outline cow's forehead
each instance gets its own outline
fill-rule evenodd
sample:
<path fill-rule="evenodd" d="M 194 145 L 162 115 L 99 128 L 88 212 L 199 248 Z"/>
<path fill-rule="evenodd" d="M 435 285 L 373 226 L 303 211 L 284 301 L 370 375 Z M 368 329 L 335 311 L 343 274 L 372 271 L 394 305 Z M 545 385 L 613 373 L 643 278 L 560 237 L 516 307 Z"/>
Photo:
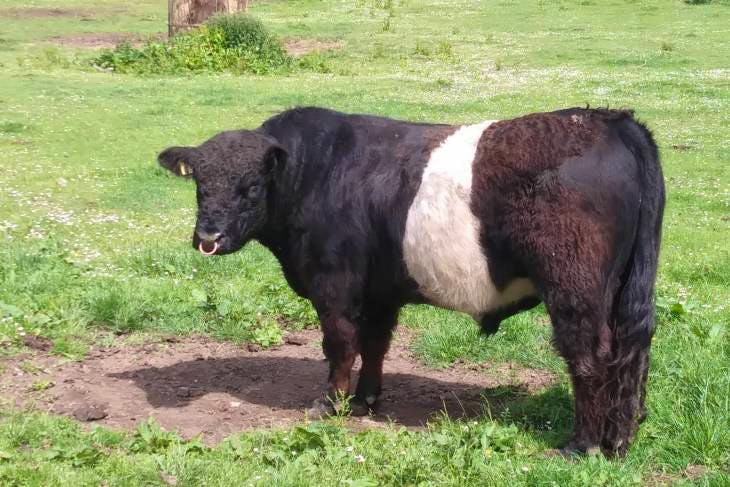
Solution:
<path fill-rule="evenodd" d="M 198 147 L 199 160 L 196 169 L 196 173 L 200 179 L 208 179 L 218 177 L 229 178 L 233 176 L 239 176 L 251 173 L 259 174 L 263 167 L 263 159 L 271 143 L 267 138 L 259 133 L 251 131 L 233 131 L 221 133 L 213 137 Z"/>
<path fill-rule="evenodd" d="M 236 131 L 227 131 L 217 134 L 201 145 L 201 149 L 220 151 L 224 152 L 229 151 L 241 152 L 246 150 L 255 152 L 264 150 L 271 145 L 271 140 L 266 136 L 260 132 L 247 130 L 238 130 Z"/>

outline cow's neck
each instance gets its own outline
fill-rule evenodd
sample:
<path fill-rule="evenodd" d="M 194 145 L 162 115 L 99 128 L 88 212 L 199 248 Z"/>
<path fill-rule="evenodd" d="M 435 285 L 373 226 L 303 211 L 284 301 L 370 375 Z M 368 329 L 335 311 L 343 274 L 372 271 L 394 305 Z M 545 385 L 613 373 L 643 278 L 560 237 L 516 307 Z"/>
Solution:
<path fill-rule="evenodd" d="M 268 216 L 266 224 L 257 239 L 265 246 L 271 250 L 284 266 L 290 251 L 289 246 L 293 217 L 301 199 L 300 191 L 301 181 L 301 175 L 298 166 L 292 157 L 284 170 L 276 173 L 267 191 L 268 203 Z"/>
<path fill-rule="evenodd" d="M 275 180 L 269 193 L 269 215 L 268 220 L 256 238 L 262 244 L 269 249 L 279 262 L 287 281 L 292 289 L 300 296 L 307 297 L 307 289 L 300 276 L 300 271 L 297 264 L 301 262 L 301 258 L 297 258 L 298 251 L 297 246 L 301 241 L 299 235 L 303 229 L 296 219 L 296 212 L 301 199 L 298 190 L 299 185 L 290 177 L 284 177 L 280 180 Z"/>

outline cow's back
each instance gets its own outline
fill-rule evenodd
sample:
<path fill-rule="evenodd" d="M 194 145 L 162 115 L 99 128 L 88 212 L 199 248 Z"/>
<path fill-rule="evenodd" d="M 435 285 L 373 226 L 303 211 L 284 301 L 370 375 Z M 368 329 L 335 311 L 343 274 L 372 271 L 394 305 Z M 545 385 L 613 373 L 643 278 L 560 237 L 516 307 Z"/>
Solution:
<path fill-rule="evenodd" d="M 512 120 L 487 122 L 462 126 L 415 124 L 375 116 L 349 115 L 318 108 L 302 108 L 284 112 L 266 122 L 261 128 L 281 142 L 290 154 L 287 186 L 297 194 L 296 218 L 288 223 L 292 227 L 306 228 L 305 248 L 306 257 L 324 267 L 356 269 L 363 274 L 372 295 L 388 294 L 408 283 L 425 302 L 468 313 L 478 320 L 527 300 L 534 301 L 536 291 L 526 268 L 509 245 L 512 229 L 504 217 L 515 218 L 515 211 L 529 219 L 530 208 L 509 208 L 512 203 L 526 204 L 524 195 L 550 187 L 567 161 L 588 157 L 587 169 L 591 172 L 592 150 L 601 145 L 612 146 L 605 118 L 583 109 L 531 115 Z"/>

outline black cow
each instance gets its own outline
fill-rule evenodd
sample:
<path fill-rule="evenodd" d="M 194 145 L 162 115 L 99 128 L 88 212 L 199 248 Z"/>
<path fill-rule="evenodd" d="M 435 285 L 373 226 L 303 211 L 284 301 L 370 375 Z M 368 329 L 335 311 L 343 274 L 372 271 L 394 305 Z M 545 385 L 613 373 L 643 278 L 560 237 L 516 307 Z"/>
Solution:
<path fill-rule="evenodd" d="M 197 185 L 198 214 L 192 245 L 207 255 L 236 252 L 251 239 L 257 239 L 277 257 L 293 290 L 312 301 L 322 324 L 324 353 L 331 364 L 327 390 L 309 412 L 315 415 L 330 414 L 335 394 L 349 391 L 351 369 L 358 353 L 363 363 L 352 410 L 363 414 L 373 407 L 381 390 L 383 362 L 400 308 L 407 303 L 425 303 L 469 313 L 491 334 L 504 318 L 544 301 L 552 320 L 556 347 L 567 362 L 575 392 L 575 433 L 566 450 L 584 452 L 600 448 L 607 454 L 624 454 L 645 412 L 644 401 L 650 344 L 653 333 L 653 298 L 664 201 L 664 184 L 655 144 L 649 131 L 627 111 L 600 109 L 569 109 L 465 126 L 418 124 L 365 115 L 349 115 L 318 108 L 298 108 L 275 115 L 256 130 L 224 131 L 197 147 L 171 147 L 160 153 L 159 163 L 179 175 L 192 175 Z"/>

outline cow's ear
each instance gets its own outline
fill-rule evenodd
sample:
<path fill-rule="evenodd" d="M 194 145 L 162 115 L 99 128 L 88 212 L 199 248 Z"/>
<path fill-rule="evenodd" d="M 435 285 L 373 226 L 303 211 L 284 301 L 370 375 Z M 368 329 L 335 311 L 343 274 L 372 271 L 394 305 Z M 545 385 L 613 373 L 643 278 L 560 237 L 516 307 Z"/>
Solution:
<path fill-rule="evenodd" d="M 188 177 L 192 176 L 194 169 L 191 162 L 194 154 L 194 148 L 190 147 L 170 147 L 161 152 L 158 156 L 158 163 L 178 176 Z"/>
<path fill-rule="evenodd" d="M 286 164 L 288 157 L 288 153 L 284 148 L 277 144 L 273 144 L 268 148 L 264 157 L 264 161 L 267 173 L 270 173 L 282 170 Z"/>

